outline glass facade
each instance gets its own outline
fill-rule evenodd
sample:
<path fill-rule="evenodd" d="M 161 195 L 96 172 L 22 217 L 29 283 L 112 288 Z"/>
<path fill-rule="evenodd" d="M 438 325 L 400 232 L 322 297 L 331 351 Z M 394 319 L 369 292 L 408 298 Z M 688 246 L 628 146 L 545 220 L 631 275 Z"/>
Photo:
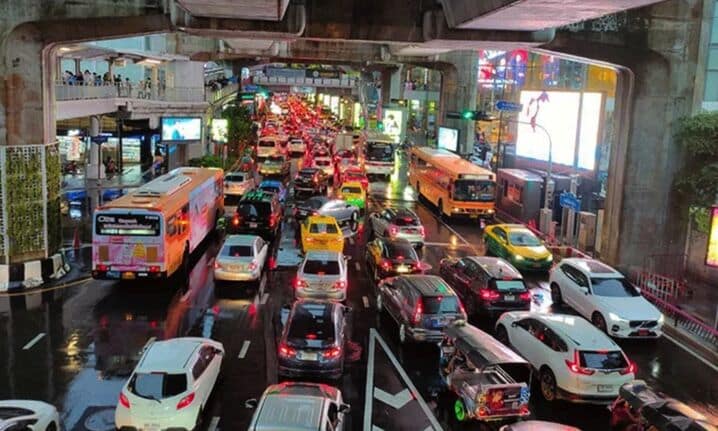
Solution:
<path fill-rule="evenodd" d="M 707 57 L 706 62 L 706 70 L 704 96 L 704 109 L 709 109 L 713 110 L 718 109 L 718 18 L 718 1 L 713 8 L 713 16 L 711 22 L 711 26 Z"/>

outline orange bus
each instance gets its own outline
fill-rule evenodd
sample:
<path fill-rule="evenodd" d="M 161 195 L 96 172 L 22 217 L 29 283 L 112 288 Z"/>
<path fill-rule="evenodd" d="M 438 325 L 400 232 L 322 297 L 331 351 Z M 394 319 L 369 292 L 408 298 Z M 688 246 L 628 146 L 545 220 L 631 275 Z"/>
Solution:
<path fill-rule="evenodd" d="M 437 207 L 440 215 L 448 217 L 459 216 L 489 219 L 493 218 L 495 211 L 495 193 L 496 187 L 495 174 L 491 171 L 477 166 L 453 153 L 446 150 L 427 147 L 413 147 L 410 153 L 409 168 L 409 183 L 414 187 L 418 197 L 423 197 Z"/>
<path fill-rule="evenodd" d="M 92 277 L 98 279 L 116 279 L 131 280 L 139 278 L 167 278 L 180 269 L 182 276 L 189 276 L 189 256 L 215 227 L 218 220 L 223 214 L 223 170 L 215 168 L 180 167 L 151 181 L 134 191 L 96 209 L 93 216 L 92 267 Z"/>

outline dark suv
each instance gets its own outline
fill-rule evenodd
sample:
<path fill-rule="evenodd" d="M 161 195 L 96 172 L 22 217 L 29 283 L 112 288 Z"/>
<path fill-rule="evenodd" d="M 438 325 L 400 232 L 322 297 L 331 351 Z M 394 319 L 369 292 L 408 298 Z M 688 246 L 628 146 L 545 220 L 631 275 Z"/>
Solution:
<path fill-rule="evenodd" d="M 316 168 L 304 168 L 297 173 L 294 182 L 294 189 L 295 195 L 302 194 L 309 194 L 313 195 L 322 194 L 326 194 L 328 187 L 329 179 L 322 169 Z"/>
<path fill-rule="evenodd" d="M 237 210 L 227 224 L 227 233 L 234 234 L 242 233 L 259 235 L 269 242 L 277 237 L 281 224 L 283 212 L 276 194 L 255 190 L 244 195 L 237 205 Z"/>
<path fill-rule="evenodd" d="M 443 340 L 443 328 L 457 320 L 466 320 L 466 314 L 458 297 L 448 284 L 441 277 L 430 275 L 406 275 L 383 280 L 377 286 L 376 306 L 379 311 L 385 310 L 397 323 L 399 331 L 399 340 L 403 343 L 410 341 L 437 342 Z"/>
<path fill-rule="evenodd" d="M 530 310 L 531 295 L 525 284 L 521 273 L 508 262 L 502 258 L 481 256 L 471 256 L 458 259 L 446 258 L 440 262 L 440 274 L 454 289 L 461 298 L 469 314 L 493 318 L 507 311 Z"/>

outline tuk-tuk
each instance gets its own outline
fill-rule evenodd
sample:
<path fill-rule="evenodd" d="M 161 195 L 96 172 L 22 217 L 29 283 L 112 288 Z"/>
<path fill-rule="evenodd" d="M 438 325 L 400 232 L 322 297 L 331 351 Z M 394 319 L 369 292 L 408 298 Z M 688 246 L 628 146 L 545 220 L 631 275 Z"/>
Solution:
<path fill-rule="evenodd" d="M 526 417 L 530 414 L 528 405 L 530 396 L 531 365 L 517 354 L 485 332 L 463 321 L 458 321 L 444 329 L 444 337 L 440 344 L 440 373 L 449 391 L 455 395 L 454 410 L 455 418 L 459 421 L 473 419 L 481 421 L 492 421 Z"/>
<path fill-rule="evenodd" d="M 609 408 L 611 412 L 611 429 L 619 431 L 624 430 L 673 431 L 718 431 L 718 427 L 711 424 L 710 420 L 684 403 L 655 392 L 643 380 L 636 380 L 623 385 L 619 390 L 619 396 Z"/>

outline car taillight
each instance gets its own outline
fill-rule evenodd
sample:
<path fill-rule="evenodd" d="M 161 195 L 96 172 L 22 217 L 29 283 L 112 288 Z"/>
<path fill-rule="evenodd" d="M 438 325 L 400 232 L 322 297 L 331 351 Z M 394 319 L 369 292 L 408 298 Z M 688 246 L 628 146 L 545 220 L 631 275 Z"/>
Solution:
<path fill-rule="evenodd" d="M 381 268 L 384 270 L 390 270 L 392 267 L 392 263 L 391 261 L 387 259 L 383 259 L 381 263 Z"/>
<path fill-rule="evenodd" d="M 304 288 L 308 286 L 307 282 L 304 280 L 298 277 L 297 277 L 294 282 L 295 289 L 296 288 Z"/>
<path fill-rule="evenodd" d="M 103 264 L 99 264 L 96 266 L 96 270 L 99 271 L 106 271 L 108 270 L 108 266 Z"/>
<path fill-rule="evenodd" d="M 585 375 L 593 375 L 595 372 L 595 370 L 587 369 L 580 366 L 579 353 L 576 349 L 574 352 L 574 357 L 573 362 L 567 359 L 565 360 L 566 364 L 571 372 L 576 374 Z"/>
<path fill-rule="evenodd" d="M 240 219 L 238 215 L 234 215 L 232 219 L 232 223 L 234 226 L 238 226 L 240 223 Z"/>
<path fill-rule="evenodd" d="M 323 357 L 326 359 L 331 359 L 338 358 L 341 354 L 342 350 L 339 346 L 335 346 L 323 352 Z"/>
<path fill-rule="evenodd" d="M 397 235 L 399 231 L 398 227 L 394 225 L 390 225 L 389 229 L 389 233 L 392 237 Z"/>
<path fill-rule="evenodd" d="M 635 363 L 629 360 L 628 363 L 629 365 L 625 368 L 620 371 L 620 375 L 624 375 L 633 373 L 635 376 L 636 370 L 637 372 L 637 367 Z"/>
<path fill-rule="evenodd" d="M 221 264 L 216 260 L 214 262 L 214 269 L 218 269 L 222 268 Z"/>
<path fill-rule="evenodd" d="M 418 227 L 419 231 L 419 234 L 423 237 L 425 237 L 425 230 L 424 226 L 420 226 Z"/>
<path fill-rule="evenodd" d="M 119 401 L 122 406 L 128 409 L 130 408 L 130 404 L 129 400 L 125 394 L 124 393 L 120 393 L 119 397 Z"/>
<path fill-rule="evenodd" d="M 414 311 L 412 315 L 412 325 L 416 325 L 421 321 L 423 313 L 423 301 L 420 299 L 416 304 Z"/>
<path fill-rule="evenodd" d="M 258 267 L 256 262 L 255 261 L 251 261 L 248 266 L 248 268 L 250 271 L 254 271 Z"/>
<path fill-rule="evenodd" d="M 149 267 L 149 272 L 152 273 L 156 273 L 160 272 L 160 266 L 159 266 L 154 265 Z"/>
<path fill-rule="evenodd" d="M 460 311 L 460 312 L 463 316 L 467 316 L 467 314 L 462 302 L 461 301 L 457 299 Z"/>
<path fill-rule="evenodd" d="M 347 285 L 346 281 L 342 280 L 335 282 L 334 285 L 333 285 L 335 289 L 344 289 L 348 286 Z"/>
<path fill-rule="evenodd" d="M 497 292 L 489 289 L 481 289 L 480 292 L 480 296 L 482 299 L 491 301 L 499 299 L 501 295 Z"/>
<path fill-rule="evenodd" d="M 178 403 L 176 407 L 177 411 L 188 406 L 192 403 L 195 398 L 195 393 L 193 392 L 181 399 Z"/>
<path fill-rule="evenodd" d="M 290 347 L 285 344 L 281 344 L 279 348 L 279 355 L 283 357 L 293 357 L 296 355 L 296 351 L 294 348 Z"/>
<path fill-rule="evenodd" d="M 274 227 L 276 225 L 277 221 L 278 218 L 277 218 L 276 214 L 271 214 L 269 220 L 269 225 L 270 227 Z"/>
<path fill-rule="evenodd" d="M 522 301 L 526 301 L 527 302 L 531 300 L 531 293 L 527 291 L 520 294 L 519 297 Z"/>

